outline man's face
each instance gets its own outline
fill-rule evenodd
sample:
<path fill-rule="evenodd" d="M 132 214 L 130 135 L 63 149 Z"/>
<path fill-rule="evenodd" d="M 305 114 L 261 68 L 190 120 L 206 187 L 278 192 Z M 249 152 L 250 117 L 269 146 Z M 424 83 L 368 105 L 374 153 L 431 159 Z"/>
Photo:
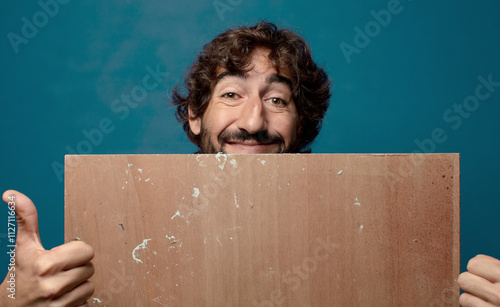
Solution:
<path fill-rule="evenodd" d="M 260 48 L 256 50 L 252 56 L 251 71 L 241 75 L 226 71 L 220 71 L 211 99 L 203 116 L 189 121 L 191 131 L 197 135 L 201 134 L 201 148 L 203 153 L 278 153 L 289 152 L 295 149 L 298 137 L 300 120 L 293 100 L 291 88 L 292 84 L 287 73 L 280 71 L 280 76 L 268 58 L 269 50 Z"/>

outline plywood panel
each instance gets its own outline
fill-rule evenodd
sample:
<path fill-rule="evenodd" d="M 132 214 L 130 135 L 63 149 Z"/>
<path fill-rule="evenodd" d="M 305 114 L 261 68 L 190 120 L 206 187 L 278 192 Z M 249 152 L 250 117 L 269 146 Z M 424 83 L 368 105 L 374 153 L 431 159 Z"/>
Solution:
<path fill-rule="evenodd" d="M 459 292 L 455 282 L 459 271 L 459 154 L 365 155 L 334 154 L 322 155 L 220 155 L 112 155 L 66 156 L 65 199 L 65 239 L 78 237 L 92 245 L 96 250 L 94 283 L 97 287 L 91 303 L 104 306 L 402 306 L 442 306 L 457 305 Z"/>

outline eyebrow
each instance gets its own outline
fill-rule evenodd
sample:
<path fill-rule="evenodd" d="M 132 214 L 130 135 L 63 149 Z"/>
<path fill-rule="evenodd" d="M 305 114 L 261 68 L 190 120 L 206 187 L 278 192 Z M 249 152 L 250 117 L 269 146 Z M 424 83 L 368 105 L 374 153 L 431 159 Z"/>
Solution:
<path fill-rule="evenodd" d="M 292 80 L 282 75 L 276 74 L 271 74 L 266 78 L 265 82 L 268 84 L 276 83 L 280 83 L 286 85 L 292 90 Z M 225 71 L 220 74 L 217 77 L 215 81 L 214 87 L 223 79 L 227 77 L 236 77 L 244 79 L 248 78 L 248 74 L 244 72 L 232 71 Z"/>
<path fill-rule="evenodd" d="M 214 87 L 223 79 L 227 77 L 232 77 L 232 76 L 240 78 L 245 79 L 248 77 L 248 74 L 243 72 L 233 71 L 225 71 L 218 75 L 215 81 Z"/>
<path fill-rule="evenodd" d="M 292 90 L 292 80 L 284 76 L 277 74 L 272 74 L 266 79 L 266 83 L 268 84 L 275 83 L 281 83 L 286 85 Z"/>

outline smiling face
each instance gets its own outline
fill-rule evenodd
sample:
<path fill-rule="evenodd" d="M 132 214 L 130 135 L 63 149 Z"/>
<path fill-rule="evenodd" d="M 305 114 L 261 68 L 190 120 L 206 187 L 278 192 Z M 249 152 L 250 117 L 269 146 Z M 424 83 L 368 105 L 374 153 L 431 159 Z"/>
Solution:
<path fill-rule="evenodd" d="M 293 152 L 297 145 L 298 136 L 300 131 L 299 116 L 292 95 L 292 84 L 287 73 L 282 71 L 278 74 L 272 63 L 268 58 L 269 50 L 260 48 L 253 53 L 249 71 L 242 74 L 225 71 L 220 72 L 214 86 L 211 98 L 203 116 L 189 119 L 189 125 L 192 132 L 197 135 L 201 135 L 201 141 L 200 146 L 203 153 L 274 153 Z"/>

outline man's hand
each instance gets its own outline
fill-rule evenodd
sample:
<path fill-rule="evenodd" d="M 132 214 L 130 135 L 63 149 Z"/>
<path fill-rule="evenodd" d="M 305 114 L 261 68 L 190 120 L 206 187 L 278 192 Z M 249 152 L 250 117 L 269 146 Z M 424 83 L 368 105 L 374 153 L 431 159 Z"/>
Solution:
<path fill-rule="evenodd" d="M 6 203 L 15 202 L 15 211 L 17 215 L 17 235 L 15 253 L 15 271 L 9 271 L 0 288 L 0 305 L 5 306 L 84 306 L 94 290 L 93 284 L 88 279 L 94 274 L 94 268 L 91 261 L 94 256 L 94 251 L 89 245 L 81 241 L 73 241 L 54 248 L 50 250 L 44 250 L 39 237 L 37 211 L 32 201 L 26 196 L 16 191 L 8 190 L 3 195 L 3 199 Z M 15 299 L 9 298 L 8 281 L 11 273 L 15 273 Z"/>
<path fill-rule="evenodd" d="M 460 297 L 460 305 L 465 307 L 470 306 L 500 306 L 500 260 L 484 255 L 478 255 L 469 261 L 467 268 L 468 272 L 461 273 L 458 279 L 458 284 L 465 292 Z"/>

